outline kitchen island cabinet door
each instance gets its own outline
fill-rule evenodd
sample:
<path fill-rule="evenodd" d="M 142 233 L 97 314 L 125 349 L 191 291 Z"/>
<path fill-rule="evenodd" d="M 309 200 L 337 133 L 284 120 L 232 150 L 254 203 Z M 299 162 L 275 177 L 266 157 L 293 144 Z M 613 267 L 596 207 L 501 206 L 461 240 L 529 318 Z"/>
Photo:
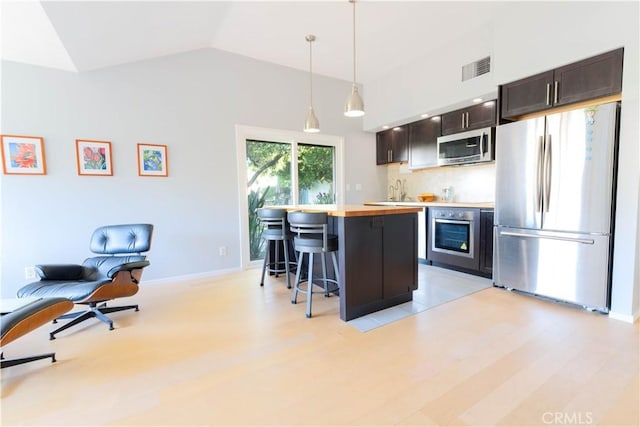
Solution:
<path fill-rule="evenodd" d="M 351 306 L 367 306 L 383 299 L 383 280 L 382 225 L 381 221 L 374 221 L 377 217 L 338 218 L 338 235 L 344 238 L 339 241 L 340 273 L 342 277 L 341 283 L 349 284 L 348 289 L 341 290 L 341 298 L 345 298 L 344 305 Z M 348 254 L 348 259 L 344 257 Z"/>
<path fill-rule="evenodd" d="M 336 218 L 339 241 L 339 271 L 341 284 L 340 297 L 340 318 L 346 321 L 412 300 L 413 290 L 417 288 L 417 213 L 391 215 L 342 217 Z"/>
<path fill-rule="evenodd" d="M 390 215 L 382 217 L 384 219 L 383 238 L 383 295 L 385 299 L 393 298 L 410 293 L 417 288 L 417 268 L 418 264 L 417 247 L 417 215 L 413 215 L 413 222 L 412 227 L 405 215 Z"/>

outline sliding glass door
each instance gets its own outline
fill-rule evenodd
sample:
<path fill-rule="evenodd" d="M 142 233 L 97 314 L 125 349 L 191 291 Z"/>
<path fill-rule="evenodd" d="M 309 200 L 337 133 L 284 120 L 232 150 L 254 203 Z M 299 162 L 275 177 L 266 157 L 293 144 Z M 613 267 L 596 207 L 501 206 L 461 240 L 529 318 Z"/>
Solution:
<path fill-rule="evenodd" d="M 257 218 L 257 210 L 263 206 L 316 205 L 336 204 L 340 202 L 337 187 L 342 175 L 341 166 L 342 139 L 329 136 L 323 137 L 316 135 L 312 138 L 305 133 L 274 131 L 240 127 L 237 139 L 239 151 L 238 158 L 243 160 L 242 169 L 240 175 L 246 184 L 243 189 L 245 205 L 241 202 L 241 211 L 247 212 L 243 233 L 243 266 L 252 265 L 254 261 L 263 259 L 265 250 L 261 238 L 262 229 Z"/>

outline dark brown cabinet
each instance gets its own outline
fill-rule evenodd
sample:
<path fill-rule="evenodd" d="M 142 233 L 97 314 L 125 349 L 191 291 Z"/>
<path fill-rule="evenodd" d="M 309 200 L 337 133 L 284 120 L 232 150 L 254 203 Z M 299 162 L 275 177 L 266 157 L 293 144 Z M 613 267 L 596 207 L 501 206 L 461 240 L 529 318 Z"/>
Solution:
<path fill-rule="evenodd" d="M 469 107 L 442 114 L 441 119 L 441 131 L 442 135 L 447 135 L 496 125 L 496 101 L 488 101 L 481 104 L 474 105 Z"/>
<path fill-rule="evenodd" d="M 418 287 L 417 268 L 417 215 L 414 213 L 374 216 L 334 217 L 335 225 L 339 239 L 339 258 L 341 281 L 350 285 L 342 288 L 340 292 L 341 306 L 341 319 L 347 321 L 363 315 L 411 300 L 413 291 Z"/>
<path fill-rule="evenodd" d="M 493 238 L 494 216 L 494 210 L 484 210 L 483 208 L 480 212 L 480 260 L 479 271 L 489 277 L 492 275 L 493 259 Z"/>
<path fill-rule="evenodd" d="M 408 143 L 409 155 L 409 168 L 423 168 L 437 166 L 437 138 L 441 135 L 440 122 L 440 117 L 429 118 L 409 124 L 409 139 Z"/>
<path fill-rule="evenodd" d="M 379 165 L 398 162 L 406 162 L 408 159 L 408 137 L 409 133 L 408 124 L 379 132 L 376 135 L 376 164 Z"/>
<path fill-rule="evenodd" d="M 500 86 L 501 117 L 506 119 L 540 111 L 553 107 L 567 105 L 620 93 L 622 89 L 623 48 L 615 50 L 507 84 Z"/>

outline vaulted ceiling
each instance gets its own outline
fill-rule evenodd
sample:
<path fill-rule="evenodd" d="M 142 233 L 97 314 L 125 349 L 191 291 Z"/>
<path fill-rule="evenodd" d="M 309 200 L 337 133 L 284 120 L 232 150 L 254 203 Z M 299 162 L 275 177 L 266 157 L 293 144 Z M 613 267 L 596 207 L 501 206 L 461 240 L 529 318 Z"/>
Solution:
<path fill-rule="evenodd" d="M 3 1 L 0 7 L 2 30 L 2 59 L 79 72 L 83 72 L 140 60 L 211 47 L 302 70 L 309 70 L 309 48 L 304 35 L 313 34 L 318 38 L 313 46 L 313 69 L 315 73 L 350 81 L 353 77 L 352 24 L 352 4 L 347 1 L 193 1 L 118 1 Z M 413 1 L 384 1 L 358 0 L 356 6 L 357 81 L 363 83 L 378 79 L 393 69 L 425 55 L 432 49 L 469 34 L 475 28 L 489 24 L 509 8 L 505 2 Z M 480 51 L 478 59 L 487 53 Z"/>

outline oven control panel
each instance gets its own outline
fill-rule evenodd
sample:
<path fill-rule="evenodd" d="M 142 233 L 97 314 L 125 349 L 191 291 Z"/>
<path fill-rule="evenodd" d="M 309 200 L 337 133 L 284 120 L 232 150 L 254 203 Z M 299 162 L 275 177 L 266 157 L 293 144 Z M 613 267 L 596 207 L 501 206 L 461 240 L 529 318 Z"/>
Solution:
<path fill-rule="evenodd" d="M 437 208 L 431 208 L 432 212 L 432 217 L 438 218 L 463 220 L 472 221 L 474 218 L 474 211 L 463 208 L 443 208 L 445 209 Z"/>

